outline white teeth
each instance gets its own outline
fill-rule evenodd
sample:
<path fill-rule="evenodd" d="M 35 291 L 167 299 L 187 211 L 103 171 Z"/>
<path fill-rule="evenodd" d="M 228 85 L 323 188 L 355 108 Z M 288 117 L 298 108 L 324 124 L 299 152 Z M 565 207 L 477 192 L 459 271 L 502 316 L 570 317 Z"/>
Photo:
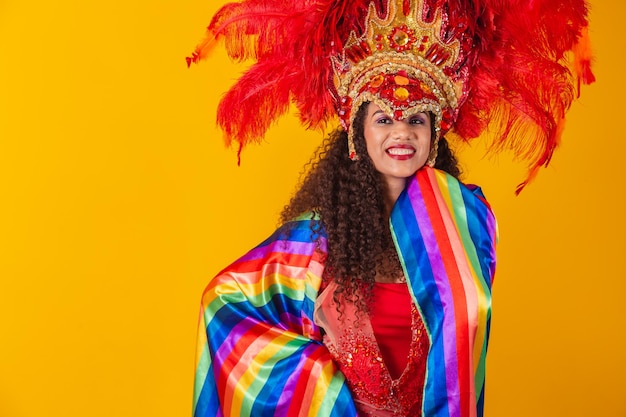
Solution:
<path fill-rule="evenodd" d="M 415 153 L 415 151 L 414 149 L 404 148 L 391 148 L 387 150 L 388 153 L 392 155 L 407 155 Z"/>

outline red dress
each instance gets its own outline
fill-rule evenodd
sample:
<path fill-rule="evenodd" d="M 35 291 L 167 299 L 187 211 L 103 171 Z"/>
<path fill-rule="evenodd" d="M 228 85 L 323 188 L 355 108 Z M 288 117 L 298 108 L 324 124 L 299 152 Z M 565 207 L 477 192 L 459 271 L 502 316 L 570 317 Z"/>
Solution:
<path fill-rule="evenodd" d="M 382 417 L 421 416 L 426 360 L 429 347 L 429 340 L 418 310 L 412 302 L 406 284 L 377 284 L 375 290 L 376 303 L 370 314 L 363 312 L 357 313 L 356 307 L 352 303 L 342 302 L 341 316 L 337 311 L 333 296 L 336 285 L 332 282 L 319 294 L 315 307 L 315 322 L 325 330 L 324 341 L 338 367 L 345 376 L 360 415 Z M 403 328 L 403 319 L 405 324 L 410 324 L 408 334 Z M 403 311 L 409 313 L 408 321 Z M 374 333 L 374 322 L 378 335 Z M 393 307 L 389 308 L 389 303 L 393 303 Z"/>

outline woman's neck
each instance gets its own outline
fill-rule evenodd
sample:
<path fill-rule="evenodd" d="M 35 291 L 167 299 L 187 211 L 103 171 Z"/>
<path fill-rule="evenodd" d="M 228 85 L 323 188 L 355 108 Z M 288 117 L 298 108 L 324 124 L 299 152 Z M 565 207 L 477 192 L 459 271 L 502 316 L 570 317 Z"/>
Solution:
<path fill-rule="evenodd" d="M 384 189 L 385 197 L 384 195 L 385 213 L 388 218 L 391 213 L 393 207 L 399 196 L 404 189 L 406 185 L 406 179 L 402 178 L 399 178 L 391 180 L 387 179 L 384 183 Z"/>

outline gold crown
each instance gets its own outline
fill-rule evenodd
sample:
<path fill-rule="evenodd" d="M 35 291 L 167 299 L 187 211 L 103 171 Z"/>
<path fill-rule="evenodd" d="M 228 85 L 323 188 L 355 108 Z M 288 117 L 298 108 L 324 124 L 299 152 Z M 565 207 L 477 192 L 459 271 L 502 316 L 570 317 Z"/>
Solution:
<path fill-rule="evenodd" d="M 436 142 L 442 129 L 448 130 L 456 115 L 456 111 L 463 95 L 467 72 L 459 70 L 463 60 L 462 41 L 466 26 L 457 18 L 455 27 L 449 27 L 449 20 L 442 9 L 425 9 L 424 0 L 388 0 L 386 17 L 381 18 L 374 4 L 370 3 L 366 19 L 364 33 L 360 35 L 351 32 L 340 56 L 332 58 L 335 75 L 335 85 L 339 96 L 338 113 L 343 125 L 352 140 L 352 125 L 356 112 L 363 102 L 374 102 L 390 115 L 399 120 L 420 112 L 432 112 L 435 116 Z M 355 153 L 353 147 L 349 153 Z"/>

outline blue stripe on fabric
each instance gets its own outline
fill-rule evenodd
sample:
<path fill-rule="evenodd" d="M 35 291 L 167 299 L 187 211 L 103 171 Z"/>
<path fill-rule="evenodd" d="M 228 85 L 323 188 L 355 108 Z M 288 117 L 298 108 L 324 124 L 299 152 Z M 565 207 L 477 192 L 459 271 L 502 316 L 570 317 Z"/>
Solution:
<path fill-rule="evenodd" d="M 474 192 L 462 187 L 461 190 L 468 214 L 468 227 L 473 243 L 477 250 L 476 254 L 484 254 L 490 258 L 491 256 L 491 249 L 494 243 L 484 220 L 490 218 L 492 215 L 487 206 L 478 198 Z M 491 278 L 493 266 L 491 260 L 479 256 L 478 263 L 480 267 L 481 271 L 483 285 L 491 291 Z M 476 192 L 482 196 L 479 188 Z"/>
<path fill-rule="evenodd" d="M 229 329 L 241 320 L 248 319 L 266 322 L 281 328 L 286 328 L 281 315 L 288 314 L 298 314 L 299 320 L 301 320 L 301 310 L 307 305 L 305 312 L 312 315 L 311 309 L 315 307 L 310 301 L 305 303 L 305 300 L 295 300 L 291 298 L 286 294 L 276 293 L 269 298 L 268 303 L 263 306 L 256 307 L 251 303 L 246 301 L 242 302 L 230 302 L 222 305 L 214 314 L 211 323 L 216 320 L 220 325 Z"/>
<path fill-rule="evenodd" d="M 240 323 L 245 320 L 255 322 L 262 320 L 256 313 L 256 309 L 250 303 L 244 302 L 245 303 L 226 304 L 216 312 L 213 318 L 208 325 L 208 335 L 211 346 L 220 346 L 229 336 L 232 330 Z"/>
<path fill-rule="evenodd" d="M 330 416 L 333 417 L 348 417 L 357 416 L 357 411 L 355 407 L 354 403 L 352 399 L 352 395 L 347 386 L 348 385 L 344 383 L 341 389 L 338 394 L 331 413 Z"/>
<path fill-rule="evenodd" d="M 202 389 L 195 406 L 194 417 L 212 417 L 221 416 L 222 414 L 220 407 L 219 399 L 215 382 L 215 378 L 213 376 L 213 365 L 211 364 L 208 370 L 207 375 L 203 383 Z"/>
<path fill-rule="evenodd" d="M 315 241 L 316 236 L 312 235 L 311 224 L 310 220 L 301 220 L 287 223 L 278 229 L 268 238 L 262 242 L 259 246 L 263 246 L 276 241 L 291 241 L 309 243 Z"/>
<path fill-rule="evenodd" d="M 443 333 L 441 327 L 443 320 L 443 307 L 428 258 L 426 248 L 406 188 L 398 199 L 391 215 L 392 230 L 399 249 L 405 248 L 404 252 L 399 250 L 400 257 L 412 287 L 413 295 L 416 299 L 425 325 L 430 338 L 430 352 L 428 356 L 427 371 L 424 392 L 423 408 L 425 415 L 436 417 L 448 417 L 447 387 L 443 341 Z M 412 185 L 417 187 L 417 181 Z"/>
<path fill-rule="evenodd" d="M 263 310 L 256 308 L 249 302 L 233 303 L 223 305 L 214 315 L 214 316 L 207 326 L 207 333 L 210 345 L 217 347 L 221 346 L 227 339 L 240 336 L 240 334 L 230 334 L 241 322 L 255 323 L 260 322 L 269 323 L 282 328 L 286 327 L 281 324 L 280 316 L 282 312 L 289 311 L 299 311 L 297 310 L 291 310 L 284 302 L 290 299 L 282 294 L 277 294 L 272 300 L 276 305 L 277 309 L 264 308 Z"/>
<path fill-rule="evenodd" d="M 482 417 L 484 413 L 484 384 L 481 390 L 477 402 L 477 417 Z"/>
<path fill-rule="evenodd" d="M 279 405 L 285 406 L 284 413 L 290 405 L 280 404 L 278 402 L 289 380 L 289 376 L 293 374 L 295 370 L 301 371 L 299 364 L 302 359 L 302 354 L 308 345 L 303 345 L 283 359 L 278 360 L 273 366 L 265 384 L 256 397 L 251 412 L 250 416 L 256 416 L 275 415 L 276 412 L 281 411 Z"/>
<path fill-rule="evenodd" d="M 478 196 L 484 197 L 480 188 L 470 189 L 461 188 L 466 208 L 467 216 L 467 226 L 470 236 L 475 247 L 475 251 L 467 253 L 476 259 L 471 261 L 480 268 L 480 274 L 479 279 L 487 298 L 491 299 L 491 274 L 493 273 L 494 259 L 492 259 L 493 237 L 490 232 L 488 219 L 492 218 L 493 216 L 489 208 Z M 486 318 L 485 339 L 475 343 L 482 343 L 481 363 L 476 365 L 485 369 L 485 362 L 490 332 L 491 310 L 488 309 Z M 476 381 L 477 400 L 477 417 L 482 417 L 484 410 L 485 382 L 484 377 L 480 380 Z"/>

